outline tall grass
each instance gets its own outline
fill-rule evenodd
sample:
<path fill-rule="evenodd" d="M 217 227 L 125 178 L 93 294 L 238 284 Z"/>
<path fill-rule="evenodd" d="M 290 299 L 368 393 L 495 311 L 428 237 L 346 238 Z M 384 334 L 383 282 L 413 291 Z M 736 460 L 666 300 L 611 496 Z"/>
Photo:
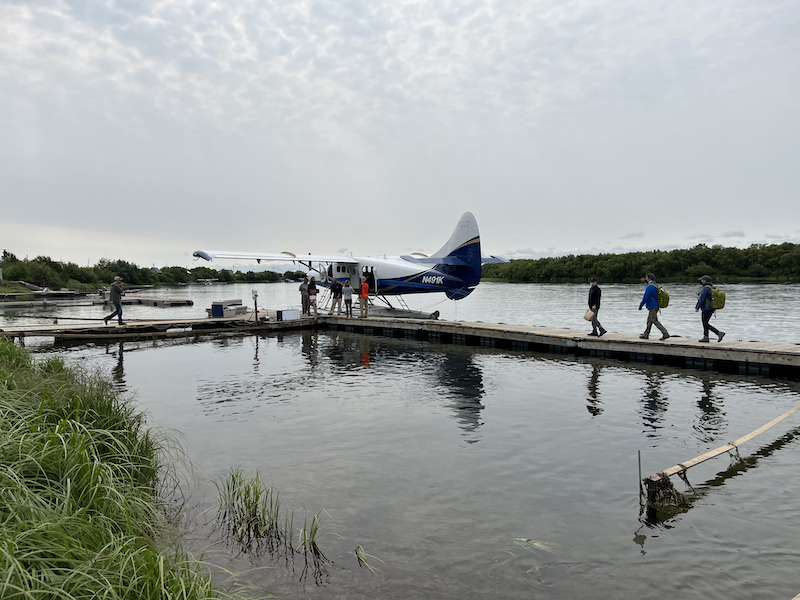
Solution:
<path fill-rule="evenodd" d="M 217 524 L 229 546 L 235 546 L 241 554 L 248 554 L 254 564 L 267 555 L 273 560 L 284 559 L 293 570 L 295 555 L 303 555 L 304 565 L 299 577 L 301 581 L 311 572 L 317 585 L 328 579 L 328 565 L 332 564 L 321 551 L 317 543 L 317 539 L 321 526 L 321 512 L 304 518 L 303 527 L 298 531 L 297 545 L 293 543 L 294 510 L 281 511 L 281 503 L 278 491 L 266 485 L 258 471 L 252 476 L 245 475 L 240 468 L 232 468 L 228 474 L 215 484 L 218 494 Z"/>
<path fill-rule="evenodd" d="M 182 551 L 160 508 L 158 488 L 167 465 L 163 462 L 171 440 L 145 426 L 144 416 L 117 394 L 107 378 L 68 369 L 59 358 L 34 361 L 25 350 L 0 337 L 0 597 L 25 599 L 60 598 L 201 599 L 239 596 L 214 590 L 205 567 Z"/>

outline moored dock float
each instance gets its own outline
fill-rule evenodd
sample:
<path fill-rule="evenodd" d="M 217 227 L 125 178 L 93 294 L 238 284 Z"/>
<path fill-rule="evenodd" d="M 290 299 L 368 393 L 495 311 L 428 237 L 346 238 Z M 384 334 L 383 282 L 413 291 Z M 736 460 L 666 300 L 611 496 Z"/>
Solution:
<path fill-rule="evenodd" d="M 570 354 L 704 370 L 710 370 L 747 375 L 800 379 L 800 346 L 795 344 L 751 342 L 738 341 L 727 338 L 723 343 L 705 344 L 690 338 L 672 337 L 665 341 L 640 339 L 638 335 L 609 332 L 602 337 L 588 337 L 584 330 L 538 326 L 529 326 L 475 322 L 458 322 L 435 320 L 389 319 L 378 318 L 356 319 L 326 316 L 319 321 L 331 328 L 375 335 L 406 337 L 445 343 L 557 354 Z"/>
<path fill-rule="evenodd" d="M 255 320 L 252 313 L 242 316 L 173 320 L 129 321 L 125 326 L 85 325 L 35 325 L 0 328 L 0 335 L 22 339 L 35 336 L 62 339 L 128 339 L 236 331 L 246 332 L 319 328 L 390 337 L 412 338 L 425 341 L 521 351 L 579 355 L 677 367 L 780 378 L 800 379 L 800 345 L 736 341 L 727 337 L 723 343 L 704 344 L 692 339 L 674 336 L 663 342 L 656 339 L 642 340 L 636 335 L 609 332 L 602 337 L 587 337 L 585 331 L 563 328 L 423 319 L 401 319 L 374 317 L 364 319 L 320 314 L 316 319 L 311 317 L 289 318 L 273 310 L 267 312 L 268 319 Z M 294 317 L 296 311 L 281 311 Z"/>
<path fill-rule="evenodd" d="M 103 324 L 101 319 L 99 324 L 69 324 L 6 326 L 0 329 L 0 336 L 16 339 L 23 343 L 26 338 L 43 337 L 52 338 L 57 342 L 76 340 L 97 341 L 151 339 L 237 332 L 242 333 L 282 331 L 314 327 L 314 320 L 309 318 L 278 321 L 273 310 L 270 318 L 255 320 L 253 313 L 238 316 L 211 318 L 143 320 L 126 320 L 125 325 Z"/>

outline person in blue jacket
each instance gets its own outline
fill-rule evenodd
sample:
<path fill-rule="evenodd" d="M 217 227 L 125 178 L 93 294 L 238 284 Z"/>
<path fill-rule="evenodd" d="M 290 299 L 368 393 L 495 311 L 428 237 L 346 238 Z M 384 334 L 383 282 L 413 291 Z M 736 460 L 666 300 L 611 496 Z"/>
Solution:
<path fill-rule="evenodd" d="M 704 331 L 703 338 L 697 341 L 704 343 L 709 343 L 709 331 L 714 332 L 718 338 L 718 342 L 721 342 L 726 332 L 722 332 L 710 325 L 710 319 L 716 310 L 711 307 L 711 290 L 714 287 L 710 276 L 706 275 L 698 279 L 702 283 L 702 287 L 695 310 L 703 312 L 701 316 Z"/>
<path fill-rule="evenodd" d="M 643 334 L 638 337 L 648 340 L 651 328 L 654 324 L 662 333 L 661 341 L 667 340 L 670 336 L 666 328 L 660 322 L 658 318 L 658 285 L 655 281 L 655 277 L 653 273 L 646 273 L 646 284 L 645 291 L 638 310 L 642 310 L 644 305 L 648 310 L 648 316 L 646 328 Z"/>

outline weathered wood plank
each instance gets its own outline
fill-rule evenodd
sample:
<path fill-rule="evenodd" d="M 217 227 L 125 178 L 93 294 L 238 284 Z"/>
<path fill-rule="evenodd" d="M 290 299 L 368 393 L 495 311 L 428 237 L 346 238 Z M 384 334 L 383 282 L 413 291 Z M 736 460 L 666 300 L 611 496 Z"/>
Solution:
<path fill-rule="evenodd" d="M 800 403 L 778 417 L 750 433 L 734 441 L 689 460 L 650 476 L 646 480 L 656 482 L 663 478 L 686 470 L 710 459 L 737 448 L 746 442 L 766 431 L 778 423 L 789 417 L 800 409 Z"/>

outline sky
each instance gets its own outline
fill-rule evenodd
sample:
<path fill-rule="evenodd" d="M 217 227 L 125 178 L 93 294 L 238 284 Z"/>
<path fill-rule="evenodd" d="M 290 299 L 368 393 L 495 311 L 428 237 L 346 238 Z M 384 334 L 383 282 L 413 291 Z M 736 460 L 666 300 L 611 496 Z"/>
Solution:
<path fill-rule="evenodd" d="M 364 255 L 431 253 L 444 244 L 464 211 L 473 212 L 480 228 L 483 252 L 513 258 L 690 247 L 700 243 L 744 247 L 754 243 L 800 242 L 800 11 L 795 0 L 613 0 L 444 0 L 321 0 L 304 2 L 259 0 L 0 0 L 0 246 L 21 258 L 42 255 L 87 266 L 102 258 L 127 260 L 142 266 L 195 266 L 191 253 L 196 249 Z"/>

